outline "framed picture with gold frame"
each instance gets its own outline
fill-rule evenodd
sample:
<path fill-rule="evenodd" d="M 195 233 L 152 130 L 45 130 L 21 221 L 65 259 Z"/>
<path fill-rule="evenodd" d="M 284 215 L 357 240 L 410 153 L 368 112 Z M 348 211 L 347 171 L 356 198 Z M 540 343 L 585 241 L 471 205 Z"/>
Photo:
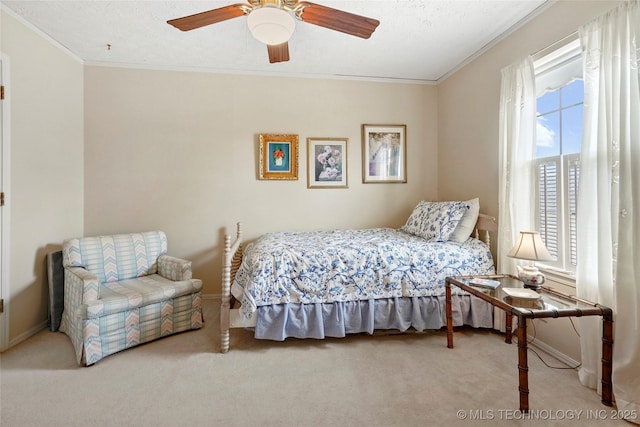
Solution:
<path fill-rule="evenodd" d="M 260 134 L 259 163 L 259 179 L 264 180 L 298 180 L 298 135 L 288 134 Z"/>
<path fill-rule="evenodd" d="M 347 148 L 348 138 L 307 138 L 307 152 L 308 188 L 348 188 L 347 173 Z"/>
<path fill-rule="evenodd" d="M 406 125 L 378 125 L 362 124 L 362 131 L 363 177 L 363 183 L 407 183 L 406 158 Z"/>

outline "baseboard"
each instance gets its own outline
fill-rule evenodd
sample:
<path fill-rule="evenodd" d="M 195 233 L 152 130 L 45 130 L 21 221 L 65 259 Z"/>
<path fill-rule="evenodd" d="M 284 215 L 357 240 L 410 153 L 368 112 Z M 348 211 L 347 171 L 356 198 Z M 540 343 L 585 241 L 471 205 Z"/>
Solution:
<path fill-rule="evenodd" d="M 531 336 L 527 336 L 529 340 L 534 340 L 529 342 L 529 345 L 537 348 L 541 350 L 565 364 L 570 367 L 574 367 L 578 366 L 582 363 L 575 360 L 554 348 L 539 340 Z"/>
<path fill-rule="evenodd" d="M 218 300 L 222 298 L 222 295 L 220 294 L 202 294 L 201 297 L 205 300 Z"/>
<path fill-rule="evenodd" d="M 40 324 L 9 341 L 7 349 L 11 348 L 16 345 L 26 340 L 35 335 L 43 330 L 47 329 L 48 327 L 47 321 L 45 321 Z"/>

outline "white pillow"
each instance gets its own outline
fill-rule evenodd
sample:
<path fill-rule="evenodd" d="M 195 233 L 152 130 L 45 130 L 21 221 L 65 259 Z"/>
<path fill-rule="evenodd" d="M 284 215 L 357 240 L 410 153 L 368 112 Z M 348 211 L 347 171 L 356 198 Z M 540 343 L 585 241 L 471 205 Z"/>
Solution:
<path fill-rule="evenodd" d="M 458 224 L 455 230 L 450 237 L 449 240 L 460 243 L 465 242 L 470 236 L 473 231 L 479 215 L 479 198 L 475 198 L 463 203 L 466 203 L 467 210 Z"/>
<path fill-rule="evenodd" d="M 401 229 L 401 230 L 424 238 L 429 241 L 435 241 L 440 242 L 447 241 L 455 230 L 460 220 L 468 209 L 466 203 L 461 201 L 451 202 L 435 202 L 421 201 L 414 209 L 406 224 Z"/>

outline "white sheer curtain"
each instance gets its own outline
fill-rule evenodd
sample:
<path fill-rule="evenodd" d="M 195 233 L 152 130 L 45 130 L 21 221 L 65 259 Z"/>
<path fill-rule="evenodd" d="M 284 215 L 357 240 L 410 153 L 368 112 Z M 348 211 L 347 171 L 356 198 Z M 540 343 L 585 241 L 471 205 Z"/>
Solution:
<path fill-rule="evenodd" d="M 499 193 L 499 228 L 497 254 L 497 270 L 502 273 L 516 274 L 516 260 L 506 256 L 516 241 L 519 231 L 533 229 L 533 212 L 531 196 L 533 192 L 533 181 L 531 163 L 535 153 L 536 102 L 535 77 L 532 57 L 530 56 L 502 69 L 502 76 L 499 121 L 499 164 L 500 170 Z"/>
<path fill-rule="evenodd" d="M 627 2 L 579 29 L 584 59 L 585 100 L 584 105 L 584 132 L 581 156 L 580 198 L 578 208 L 578 256 L 577 279 L 578 295 L 614 308 L 613 389 L 618 410 L 640 410 L 640 231 L 640 73 L 640 3 L 636 0 Z M 581 323 L 582 368 L 579 373 L 581 382 L 593 388 L 598 387 L 600 375 L 601 325 L 592 318 L 582 318 Z"/>

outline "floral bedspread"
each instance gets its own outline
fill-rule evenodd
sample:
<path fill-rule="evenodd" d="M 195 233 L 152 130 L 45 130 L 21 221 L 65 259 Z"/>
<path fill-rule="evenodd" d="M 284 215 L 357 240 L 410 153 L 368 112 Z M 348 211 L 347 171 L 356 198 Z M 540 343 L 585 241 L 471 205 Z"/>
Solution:
<path fill-rule="evenodd" d="M 463 243 L 449 242 L 428 242 L 424 239 L 399 230 L 387 228 L 306 232 L 282 232 L 265 234 L 245 247 L 242 263 L 236 275 L 232 288 L 233 295 L 241 301 L 243 314 L 248 316 L 260 306 L 284 303 L 314 303 L 363 300 L 408 296 L 435 296 L 444 295 L 444 281 L 447 276 L 478 274 L 492 274 L 495 270 L 489 247 L 482 241 L 472 238 Z M 453 293 L 459 292 L 459 288 L 453 287 Z"/>

